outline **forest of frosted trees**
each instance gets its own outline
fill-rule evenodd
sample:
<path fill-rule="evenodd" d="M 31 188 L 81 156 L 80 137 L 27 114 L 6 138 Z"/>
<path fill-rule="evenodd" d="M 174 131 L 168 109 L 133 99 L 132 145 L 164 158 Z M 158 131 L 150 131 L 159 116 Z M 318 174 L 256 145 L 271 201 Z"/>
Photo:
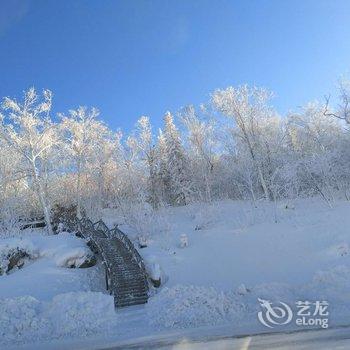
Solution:
<path fill-rule="evenodd" d="M 188 106 L 173 114 L 165 112 L 162 129 L 154 130 L 148 117 L 142 116 L 138 121 L 133 132 L 128 135 L 108 129 L 97 109 L 82 107 L 52 116 L 52 93 L 48 89 L 39 94 L 33 87 L 26 92 L 20 101 L 7 96 L 1 101 L 0 124 L 0 221 L 4 224 L 36 216 L 44 216 L 50 233 L 50 222 L 55 208 L 76 208 L 77 215 L 88 215 L 97 219 L 104 208 L 118 208 L 127 217 L 136 211 L 155 211 L 165 206 L 180 206 L 195 202 L 209 202 L 225 199 L 237 199 L 255 202 L 263 200 L 272 201 L 301 197 L 318 196 L 330 206 L 335 199 L 350 200 L 350 84 L 344 81 L 339 84 L 337 97 L 327 98 L 320 102 L 310 103 L 294 112 L 281 116 L 271 105 L 272 94 L 265 89 L 246 86 L 213 91 L 208 102 L 197 108 Z"/>

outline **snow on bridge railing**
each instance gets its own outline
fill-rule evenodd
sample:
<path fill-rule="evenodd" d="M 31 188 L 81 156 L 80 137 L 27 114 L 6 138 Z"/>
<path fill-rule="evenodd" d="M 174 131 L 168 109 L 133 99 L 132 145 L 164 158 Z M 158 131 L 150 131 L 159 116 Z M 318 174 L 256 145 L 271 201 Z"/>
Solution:
<path fill-rule="evenodd" d="M 124 245 L 132 255 L 134 260 L 135 260 L 144 273 L 146 274 L 146 270 L 143 259 L 142 258 L 138 252 L 135 247 L 125 233 L 124 233 L 117 227 L 113 228 L 115 229 L 110 230 L 110 232 L 113 236 L 114 237 L 118 238 Z"/>
<path fill-rule="evenodd" d="M 97 247 L 98 245 L 95 238 L 100 236 L 99 231 L 107 238 L 114 238 L 118 239 L 131 254 L 133 259 L 134 259 L 146 277 L 147 276 L 146 269 L 144 262 L 142 258 L 137 250 L 126 234 L 120 230 L 117 226 L 113 229 L 109 229 L 105 223 L 101 220 L 94 223 L 88 218 L 85 217 L 81 219 L 76 219 L 74 225 L 71 223 L 66 223 L 72 228 L 76 228 L 85 238 L 89 238 L 95 242 L 93 242 Z"/>
<path fill-rule="evenodd" d="M 110 237 L 110 230 L 105 223 L 101 220 L 99 220 L 93 224 L 93 228 L 98 231 L 102 231 L 106 236 L 106 237 Z"/>

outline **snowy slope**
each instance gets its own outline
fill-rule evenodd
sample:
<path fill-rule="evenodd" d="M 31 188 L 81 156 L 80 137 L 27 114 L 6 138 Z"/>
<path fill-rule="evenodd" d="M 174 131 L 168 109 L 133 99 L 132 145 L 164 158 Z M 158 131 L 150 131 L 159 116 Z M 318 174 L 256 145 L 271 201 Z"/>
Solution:
<path fill-rule="evenodd" d="M 76 254 L 86 246 L 82 240 L 66 234 L 51 237 L 36 235 L 24 238 L 39 252 L 40 259 L 7 276 L 0 276 L 0 330 L 6 330 L 0 342 L 7 347 L 16 342 L 16 347 L 37 348 L 40 342 L 45 349 L 60 348 L 59 343 L 69 349 L 72 342 L 85 348 L 89 344 L 100 344 L 131 339 L 136 337 L 153 336 L 197 328 L 207 335 L 209 329 L 229 329 L 230 334 L 240 334 L 267 331 L 257 320 L 257 312 L 261 309 L 256 299 L 261 298 L 273 301 L 282 301 L 292 305 L 299 300 L 329 300 L 330 322 L 331 326 L 347 323 L 350 318 L 350 215 L 350 204 L 345 202 L 336 203 L 332 209 L 317 200 L 305 200 L 292 204 L 281 203 L 276 207 L 271 203 L 259 203 L 256 207 L 248 203 L 227 201 L 209 205 L 194 205 L 178 208 L 170 208 L 161 212 L 163 227 L 154 226 L 148 246 L 140 251 L 149 267 L 160 266 L 163 286 L 153 291 L 148 305 L 114 311 L 111 297 L 104 293 L 103 271 L 100 265 L 87 269 L 69 269 L 62 267 L 61 258 Z M 180 237 L 183 233 L 187 235 L 189 246 L 180 249 Z M 131 227 L 124 226 L 130 237 L 135 237 Z M 28 315 L 25 323 L 20 315 Z M 109 211 L 109 218 L 114 215 Z"/>
<path fill-rule="evenodd" d="M 92 283 L 100 283 L 99 279 L 96 279 L 96 275 L 100 274 L 99 267 L 95 267 L 91 269 L 69 269 L 64 267 L 69 260 L 79 260 L 89 251 L 84 240 L 76 238 L 74 235 L 63 233 L 62 234 L 51 236 L 45 236 L 38 234 L 25 235 L 23 239 L 5 239 L 0 241 L 0 251 L 8 246 L 17 246 L 25 249 L 33 253 L 37 258 L 28 262 L 22 269 L 0 277 L 0 298 L 7 298 L 28 295 L 32 296 L 40 300 L 50 300 L 56 295 L 63 292 L 86 291 L 90 291 L 92 287 Z M 103 290 L 103 285 L 98 290 Z"/>
<path fill-rule="evenodd" d="M 308 282 L 317 271 L 344 264 L 348 265 L 350 256 L 347 252 L 350 241 L 350 233 L 348 232 L 350 205 L 346 203 L 339 203 L 334 209 L 329 209 L 322 203 L 309 201 L 299 203 L 295 209 L 278 209 L 276 224 L 273 205 L 260 205 L 257 209 L 246 203 L 223 202 L 209 207 L 196 206 L 172 209 L 168 217 L 171 229 L 168 251 L 163 248 L 167 238 L 157 237 L 152 240 L 149 247 L 140 251 L 147 260 L 158 261 L 170 277 L 167 286 L 181 284 L 189 284 L 211 286 L 224 290 L 230 290 L 236 288 L 243 283 L 248 286 L 263 283 L 278 282 L 296 285 Z M 181 233 L 187 233 L 190 247 L 183 249 L 178 248 Z M 197 225 L 204 227 L 200 230 L 194 230 Z M 342 257 L 341 250 L 345 253 Z"/>

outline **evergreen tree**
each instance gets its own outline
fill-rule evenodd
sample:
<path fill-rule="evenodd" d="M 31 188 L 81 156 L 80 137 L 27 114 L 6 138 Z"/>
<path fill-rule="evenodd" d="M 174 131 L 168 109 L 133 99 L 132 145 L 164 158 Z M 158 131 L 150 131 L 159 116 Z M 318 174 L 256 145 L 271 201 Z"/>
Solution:
<path fill-rule="evenodd" d="M 166 168 L 166 174 L 165 179 L 166 189 L 168 187 L 170 204 L 186 205 L 190 199 L 191 189 L 191 185 L 189 173 L 188 162 L 183 146 L 182 146 L 180 134 L 174 123 L 173 118 L 170 112 L 167 112 L 164 117 L 164 124 L 165 122 L 164 131 L 165 150 Z"/>

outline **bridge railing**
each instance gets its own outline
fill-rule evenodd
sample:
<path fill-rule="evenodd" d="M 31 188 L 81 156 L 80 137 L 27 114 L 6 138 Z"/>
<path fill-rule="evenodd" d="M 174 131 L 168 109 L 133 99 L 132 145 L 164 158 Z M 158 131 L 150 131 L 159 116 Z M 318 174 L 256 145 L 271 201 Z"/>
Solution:
<path fill-rule="evenodd" d="M 142 258 L 138 252 L 135 247 L 126 234 L 121 231 L 118 227 L 116 227 L 110 230 L 105 223 L 101 220 L 94 223 L 88 218 L 83 218 L 81 219 L 76 219 L 75 223 L 67 223 L 70 227 L 77 230 L 86 238 L 91 238 L 96 244 L 95 239 L 102 236 L 98 233 L 102 233 L 106 238 L 115 238 L 119 240 L 130 253 L 132 257 L 136 262 L 146 277 L 147 276 L 146 269 L 144 262 Z"/>
<path fill-rule="evenodd" d="M 117 227 L 116 227 L 109 232 L 115 237 L 118 238 L 124 245 L 131 254 L 132 254 L 133 258 L 137 263 L 142 270 L 146 275 L 146 270 L 143 259 L 142 258 L 138 252 L 135 247 L 125 233 L 124 233 Z"/>
<path fill-rule="evenodd" d="M 105 223 L 101 220 L 97 221 L 98 222 L 93 223 L 93 227 L 95 230 L 103 232 L 106 236 L 106 237 L 110 237 L 110 230 Z"/>

